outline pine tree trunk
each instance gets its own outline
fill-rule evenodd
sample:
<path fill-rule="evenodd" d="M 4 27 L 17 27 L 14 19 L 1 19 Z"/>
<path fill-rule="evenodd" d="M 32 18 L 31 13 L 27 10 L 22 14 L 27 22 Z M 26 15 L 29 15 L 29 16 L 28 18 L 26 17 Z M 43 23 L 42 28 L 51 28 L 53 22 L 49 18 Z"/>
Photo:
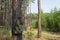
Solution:
<path fill-rule="evenodd" d="M 38 0 L 38 38 L 42 37 L 41 36 L 41 13 L 40 4 L 40 0 Z"/>
<path fill-rule="evenodd" d="M 15 24 L 15 21 L 18 17 L 21 17 L 21 19 L 22 19 L 23 15 L 22 15 L 22 10 L 21 9 L 22 8 L 22 0 L 12 0 L 12 37 L 13 37 L 13 40 L 22 40 L 22 32 L 20 34 L 17 34 L 16 35 L 13 33 L 13 30 L 16 26 L 14 25 Z M 15 36 L 17 39 L 15 39 Z M 22 21 L 22 20 L 21 21 Z"/>

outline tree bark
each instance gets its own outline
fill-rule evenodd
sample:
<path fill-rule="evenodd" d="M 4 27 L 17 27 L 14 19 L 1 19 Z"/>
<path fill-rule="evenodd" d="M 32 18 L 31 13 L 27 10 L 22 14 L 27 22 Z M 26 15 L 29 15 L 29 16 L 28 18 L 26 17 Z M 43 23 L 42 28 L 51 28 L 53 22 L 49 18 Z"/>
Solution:
<path fill-rule="evenodd" d="M 22 0 L 12 0 L 12 33 L 13 40 L 22 40 L 22 31 L 20 34 L 16 34 L 16 36 L 13 32 L 15 30 L 13 30 L 16 26 L 15 25 L 15 20 L 19 17 L 21 17 L 21 22 L 22 20 L 22 16 L 23 18 L 21 7 L 22 9 Z M 16 38 L 18 39 L 15 39 Z"/>
<path fill-rule="evenodd" d="M 38 38 L 42 37 L 41 36 L 41 13 L 40 4 L 40 0 L 38 0 Z"/>

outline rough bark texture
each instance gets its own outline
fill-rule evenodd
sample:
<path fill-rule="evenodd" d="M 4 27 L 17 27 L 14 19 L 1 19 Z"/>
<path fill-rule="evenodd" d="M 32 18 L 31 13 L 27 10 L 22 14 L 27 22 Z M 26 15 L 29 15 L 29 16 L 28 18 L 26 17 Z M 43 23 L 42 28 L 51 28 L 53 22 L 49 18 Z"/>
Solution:
<path fill-rule="evenodd" d="M 21 19 L 20 20 L 22 21 L 22 16 L 23 18 L 21 7 L 22 9 L 22 0 L 12 0 L 12 33 L 13 37 L 12 35 L 13 39 L 15 40 L 14 38 L 16 38 L 14 36 L 16 36 L 18 38 L 16 40 L 23 40 L 22 39 L 22 32 L 18 34 L 15 35 L 15 33 L 13 33 L 14 30 L 13 30 L 16 26 L 15 25 L 15 20 L 18 19 L 19 16 Z"/>

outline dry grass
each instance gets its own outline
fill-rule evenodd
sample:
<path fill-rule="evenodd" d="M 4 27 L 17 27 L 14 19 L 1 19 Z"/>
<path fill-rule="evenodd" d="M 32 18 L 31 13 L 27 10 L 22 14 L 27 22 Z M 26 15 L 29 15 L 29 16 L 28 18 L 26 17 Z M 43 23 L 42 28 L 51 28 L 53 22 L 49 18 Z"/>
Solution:
<path fill-rule="evenodd" d="M 27 32 L 32 32 L 34 34 L 32 39 L 32 37 L 31 36 L 32 40 L 60 40 L 60 35 L 53 34 L 46 32 L 42 32 L 41 34 L 41 38 L 37 38 L 37 30 L 31 30 Z M 25 33 L 26 33 L 26 32 L 25 31 Z M 26 35 L 27 37 L 27 34 Z"/>
<path fill-rule="evenodd" d="M 49 40 L 60 40 L 60 35 L 53 34 L 46 32 L 42 32 L 42 37 Z"/>
<path fill-rule="evenodd" d="M 31 40 L 60 40 L 60 35 L 52 34 L 48 32 L 44 32 L 44 30 L 41 34 L 41 38 L 37 38 L 37 30 L 33 30 L 35 29 L 31 30 L 28 30 L 23 32 L 23 38 L 24 40 L 28 40 L 28 36 L 30 39 Z M 2 33 L 0 33 L 0 39 L 2 37 Z M 9 39 L 9 37 L 4 37 L 4 39 Z M 33 34 L 28 34 L 31 33 Z M 10 33 L 11 33 L 11 32 L 10 31 Z M 11 36 L 10 35 L 10 37 L 11 37 Z"/>

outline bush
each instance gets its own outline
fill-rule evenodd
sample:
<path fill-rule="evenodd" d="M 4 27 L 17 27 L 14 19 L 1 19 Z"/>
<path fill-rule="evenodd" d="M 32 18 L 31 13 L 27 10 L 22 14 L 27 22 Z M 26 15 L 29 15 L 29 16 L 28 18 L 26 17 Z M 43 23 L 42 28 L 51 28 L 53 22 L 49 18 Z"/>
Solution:
<path fill-rule="evenodd" d="M 30 27 L 31 25 L 31 28 L 37 29 L 38 27 L 38 22 L 39 21 L 35 20 L 31 23 Z"/>

